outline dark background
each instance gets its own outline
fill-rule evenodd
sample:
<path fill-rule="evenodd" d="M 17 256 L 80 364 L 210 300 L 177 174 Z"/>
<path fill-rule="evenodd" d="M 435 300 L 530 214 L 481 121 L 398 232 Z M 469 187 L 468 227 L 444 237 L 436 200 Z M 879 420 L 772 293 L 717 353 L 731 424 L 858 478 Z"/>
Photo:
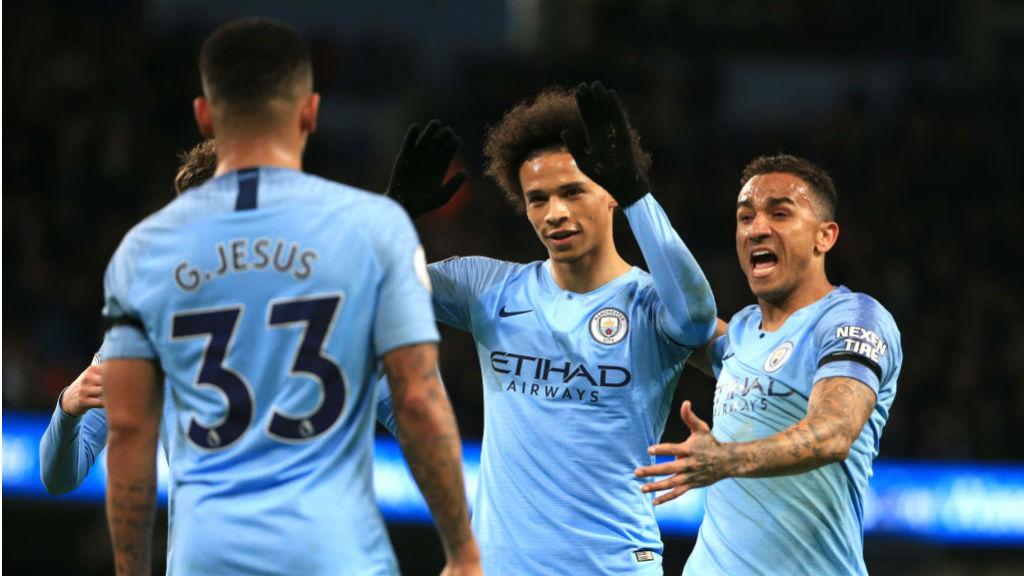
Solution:
<path fill-rule="evenodd" d="M 458 162 L 472 173 L 471 183 L 442 211 L 417 222 L 430 260 L 475 253 L 524 262 L 546 257 L 526 219 L 509 208 L 493 184 L 483 179 L 480 152 L 484 130 L 509 107 L 545 87 L 599 79 L 618 91 L 654 160 L 654 192 L 709 277 L 722 318 L 753 302 L 734 251 L 734 208 L 741 168 L 758 154 L 782 151 L 806 157 L 830 171 L 839 191 L 840 240 L 827 260 L 830 280 L 876 297 L 894 316 L 901 330 L 905 361 L 879 456 L 958 461 L 1021 461 L 1024 457 L 1024 348 L 1020 176 L 1024 122 L 1024 3 L 1007 1 L 709 1 L 451 0 L 384 2 L 206 2 L 191 0 L 80 2 L 4 2 L 3 7 L 3 385 L 3 409 L 51 412 L 58 394 L 89 362 L 102 339 L 99 320 L 104 267 L 120 239 L 132 225 L 170 200 L 178 153 L 199 141 L 190 102 L 199 92 L 196 58 L 203 36 L 232 15 L 255 14 L 283 18 L 306 32 L 314 48 L 316 87 L 323 95 L 320 124 L 306 154 L 305 170 L 370 190 L 382 190 L 407 124 L 438 117 L 458 130 L 464 141 Z M 110 573 L 110 550 L 101 507 L 6 500 L 5 567 L 16 573 Z M 874 574 L 1009 574 L 1024 569 L 1024 551 L 954 548 L 867 538 L 867 564 Z M 465 437 L 480 438 L 482 402 L 475 351 L 469 337 L 446 329 L 441 366 Z M 440 549 L 430 528 L 395 526 L 392 535 L 406 573 L 437 569 Z M 709 420 L 713 382 L 687 370 L 674 400 L 693 399 L 698 414 Z M 666 574 L 678 573 L 693 541 L 666 541 Z M 630 262 L 643 262 L 627 227 L 619 223 L 619 249 Z M 665 438 L 678 440 L 685 433 L 673 409 Z"/>

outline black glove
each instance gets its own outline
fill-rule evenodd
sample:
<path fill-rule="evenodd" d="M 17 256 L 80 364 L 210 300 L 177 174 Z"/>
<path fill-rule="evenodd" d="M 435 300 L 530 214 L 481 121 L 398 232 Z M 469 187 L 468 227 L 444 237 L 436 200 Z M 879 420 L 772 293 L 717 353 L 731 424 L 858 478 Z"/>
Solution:
<path fill-rule="evenodd" d="M 461 143 L 460 139 L 449 126 L 442 128 L 439 120 L 433 119 L 422 130 L 419 124 L 412 124 L 406 132 L 401 150 L 395 160 L 386 195 L 401 204 L 413 219 L 444 205 L 467 179 L 466 171 L 459 171 L 446 182 L 444 180 L 452 160 Z"/>
<path fill-rule="evenodd" d="M 633 143 L 624 112 L 615 90 L 606 89 L 599 80 L 591 84 L 581 83 L 575 90 L 575 97 L 583 125 L 583 132 L 576 130 L 566 130 L 561 133 L 561 138 L 582 172 L 610 193 L 624 208 L 634 203 L 650 191 L 650 186 L 645 176 L 638 170 L 633 153 Z"/>

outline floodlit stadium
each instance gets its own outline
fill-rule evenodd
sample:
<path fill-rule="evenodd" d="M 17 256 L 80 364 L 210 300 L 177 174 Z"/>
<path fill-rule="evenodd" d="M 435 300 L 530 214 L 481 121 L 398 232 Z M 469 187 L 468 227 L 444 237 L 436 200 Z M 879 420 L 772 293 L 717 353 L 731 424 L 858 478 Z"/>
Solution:
<path fill-rule="evenodd" d="M 573 201 L 541 187 L 516 191 L 551 150 L 543 142 L 505 166 L 495 152 L 527 137 L 496 129 L 506 112 L 553 87 L 578 108 L 590 138 L 578 149 L 568 129 L 556 153 L 574 153 L 573 167 L 617 201 L 611 224 L 620 261 L 638 267 L 638 311 L 652 292 L 675 311 L 680 301 L 665 295 L 664 263 L 698 263 L 722 320 L 774 297 L 768 281 L 795 260 L 782 241 L 749 247 L 743 210 L 763 208 L 742 171 L 757 156 L 783 153 L 809 159 L 828 173 L 839 197 L 825 266 L 830 284 L 871 296 L 893 321 L 852 313 L 829 331 L 840 347 L 814 357 L 809 373 L 869 382 L 870 405 L 845 446 L 861 460 L 814 461 L 848 486 L 854 523 L 863 529 L 863 563 L 872 575 L 994 575 L 1024 573 L 1024 382 L 1019 369 L 1024 337 L 1017 229 L 1024 208 L 1017 185 L 1024 127 L 1024 83 L 1016 71 L 1024 54 L 1024 9 L 1006 0 L 935 5 L 842 1 L 820 6 L 790 0 L 764 5 L 711 2 L 549 2 L 505 0 L 388 3 L 148 1 L 8 2 L 4 10 L 4 193 L 3 500 L 7 521 L 4 567 L 12 574 L 105 574 L 115 570 L 107 513 L 108 449 L 85 455 L 74 490 L 52 496 L 44 485 L 48 427 L 61 417 L 63 396 L 106 341 L 104 270 L 133 226 L 212 177 L 218 157 L 209 149 L 196 172 L 177 173 L 201 138 L 194 99 L 204 93 L 197 66 L 205 37 L 237 16 L 257 15 L 285 22 L 307 39 L 320 115 L 301 155 L 303 172 L 393 198 L 411 215 L 424 250 L 416 254 L 416 279 L 439 293 L 480 303 L 470 312 L 450 307 L 440 324 L 439 367 L 461 435 L 464 482 L 470 508 L 504 494 L 517 522 L 546 506 L 544 526 L 566 523 L 566 540 L 527 544 L 530 530 L 515 523 L 525 551 L 587 543 L 574 529 L 622 512 L 608 495 L 582 486 L 617 467 L 605 457 L 632 437 L 603 424 L 633 417 L 622 430 L 665 432 L 646 443 L 683 443 L 695 428 L 679 416 L 684 400 L 699 420 L 733 426 L 782 397 L 804 406 L 817 380 L 784 390 L 771 381 L 824 337 L 769 346 L 748 369 L 767 378 L 751 378 L 727 362 L 773 332 L 769 317 L 708 351 L 713 376 L 667 361 L 668 388 L 643 400 L 626 393 L 645 383 L 614 348 L 647 330 L 683 359 L 698 347 L 671 337 L 701 331 L 658 313 L 638 319 L 626 308 L 597 305 L 567 332 L 556 322 L 522 340 L 540 349 L 496 347 L 522 323 L 566 319 L 592 291 L 567 288 L 557 274 L 592 229 L 550 223 L 534 202 Z M 393 433 L 395 420 L 357 420 L 373 431 L 372 486 L 401 574 L 440 574 L 446 560 L 430 511 Z M 608 534 L 637 542 L 659 531 L 663 549 L 636 545 L 624 557 L 640 571 L 658 558 L 665 574 L 680 574 L 695 548 L 721 552 L 698 535 L 715 487 L 697 486 L 629 525 L 612 526 Z M 252 243 L 225 237 L 207 270 L 192 257 L 168 277 L 168 289 L 188 294 L 263 265 L 298 283 L 314 273 L 321 254 L 282 235 Z M 406 129 L 435 118 L 452 131 L 432 133 L 453 159 L 436 177 L 455 178 L 455 196 L 411 201 L 398 185 L 396 154 L 413 150 Z M 294 423 L 283 436 L 258 422 L 228 437 L 215 416 L 199 415 L 176 448 L 223 455 L 221 441 L 258 433 L 295 445 L 336 430 L 277 400 L 274 417 Z M 316 309 L 276 321 L 267 307 L 266 329 L 294 330 L 294 340 L 257 360 L 284 362 L 286 379 L 320 385 L 324 363 L 303 369 L 293 358 L 333 359 L 305 339 Z M 618 181 L 594 126 L 618 121 L 603 88 L 613 89 L 639 139 L 619 139 L 614 146 L 640 146 L 650 157 Z M 167 568 L 170 467 L 164 445 L 158 449 L 151 564 L 155 574 Z M 455 255 L 526 264 L 553 258 L 550 295 L 535 298 L 515 267 L 431 267 Z M 651 236 L 635 232 L 638 221 L 678 233 L 688 258 L 652 258 Z M 772 497 L 759 493 L 748 534 L 794 519 L 769 513 Z M 391 395 L 345 383 L 363 405 L 391 410 Z M 671 478 L 666 473 L 639 480 L 628 461 L 620 471 L 646 509 L 639 485 Z M 453 285 L 465 274 L 496 284 L 468 295 Z M 264 197 L 239 184 L 237 210 L 255 209 Z M 631 358 L 653 372 L 654 344 L 633 349 Z M 206 366 L 211 327 L 190 332 Z M 218 375 L 252 373 L 252 365 L 227 357 Z M 213 403 L 229 396 L 206 383 L 190 389 Z M 735 538 L 745 555 L 767 554 L 755 539 Z M 651 401 L 629 412 L 608 416 L 613 403 Z M 498 533 L 473 526 L 486 554 Z M 647 183 L 630 198 L 607 183 Z M 483 486 L 505 470 L 516 482 Z M 560 517 L 569 502 L 581 524 Z M 735 491 L 737 478 L 725 477 L 716 486 Z M 669 465 L 676 459 L 662 454 L 648 464 Z M 808 206 L 821 211 L 814 182 Z M 586 349 L 562 358 L 561 345 Z M 828 496 L 804 494 L 815 506 Z M 97 378 L 91 402 L 102 402 Z M 794 476 L 791 470 L 751 478 Z M 324 326 L 340 335 L 352 326 Z"/>

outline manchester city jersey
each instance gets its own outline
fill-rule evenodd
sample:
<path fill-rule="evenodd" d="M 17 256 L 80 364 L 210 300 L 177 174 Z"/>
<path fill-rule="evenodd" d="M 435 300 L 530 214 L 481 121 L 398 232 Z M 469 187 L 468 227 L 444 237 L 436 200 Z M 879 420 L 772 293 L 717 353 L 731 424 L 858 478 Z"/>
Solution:
<path fill-rule="evenodd" d="M 152 358 L 161 364 L 174 405 L 170 439 L 174 553 L 168 574 L 395 574 L 397 567 L 371 485 L 375 368 L 379 356 L 400 346 L 438 340 L 424 275 L 416 273 L 422 255 L 416 233 L 404 211 L 391 200 L 289 169 L 263 167 L 228 173 L 186 193 L 130 231 L 107 268 L 104 316 L 116 325 L 108 334 L 107 358 Z"/>
<path fill-rule="evenodd" d="M 800 474 L 767 478 L 727 478 L 707 487 L 705 517 L 683 574 L 690 576 L 728 574 L 867 574 L 863 559 L 863 501 L 882 433 L 894 396 L 902 359 L 900 336 L 892 316 L 874 299 L 840 286 L 818 301 L 793 313 L 776 332 L 761 331 L 761 310 L 753 304 L 732 317 L 726 335 L 716 340 L 712 353 L 717 380 L 712 433 L 721 442 L 741 442 L 765 438 L 786 429 L 806 417 L 809 396 L 815 383 L 829 377 L 851 377 L 870 387 L 878 398 L 874 409 L 846 459 Z"/>
<path fill-rule="evenodd" d="M 476 343 L 483 379 L 485 415 L 479 482 L 473 508 L 472 526 L 480 544 L 485 571 L 489 576 L 534 574 L 661 574 L 661 540 L 650 495 L 643 495 L 633 469 L 654 463 L 645 450 L 661 438 L 677 378 L 690 349 L 671 340 L 661 327 L 660 301 L 648 274 L 636 268 L 586 295 L 563 290 L 553 280 L 550 261 L 523 265 L 479 257 L 451 259 L 429 266 L 438 320 L 472 333 Z M 705 339 L 706 326 L 700 327 L 690 345 L 697 346 Z"/>

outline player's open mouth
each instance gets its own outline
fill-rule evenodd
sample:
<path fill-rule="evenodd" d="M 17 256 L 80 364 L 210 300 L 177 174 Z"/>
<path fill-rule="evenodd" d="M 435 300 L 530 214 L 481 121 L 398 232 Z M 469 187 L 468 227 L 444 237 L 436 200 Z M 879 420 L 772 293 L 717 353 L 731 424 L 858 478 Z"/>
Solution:
<path fill-rule="evenodd" d="M 774 269 L 778 261 L 777 256 L 769 250 L 765 249 L 756 249 L 751 254 L 751 275 L 758 278 L 768 276 Z"/>
<path fill-rule="evenodd" d="M 559 230 L 548 234 L 549 241 L 555 246 L 560 246 L 568 243 L 579 232 L 572 230 Z"/>

